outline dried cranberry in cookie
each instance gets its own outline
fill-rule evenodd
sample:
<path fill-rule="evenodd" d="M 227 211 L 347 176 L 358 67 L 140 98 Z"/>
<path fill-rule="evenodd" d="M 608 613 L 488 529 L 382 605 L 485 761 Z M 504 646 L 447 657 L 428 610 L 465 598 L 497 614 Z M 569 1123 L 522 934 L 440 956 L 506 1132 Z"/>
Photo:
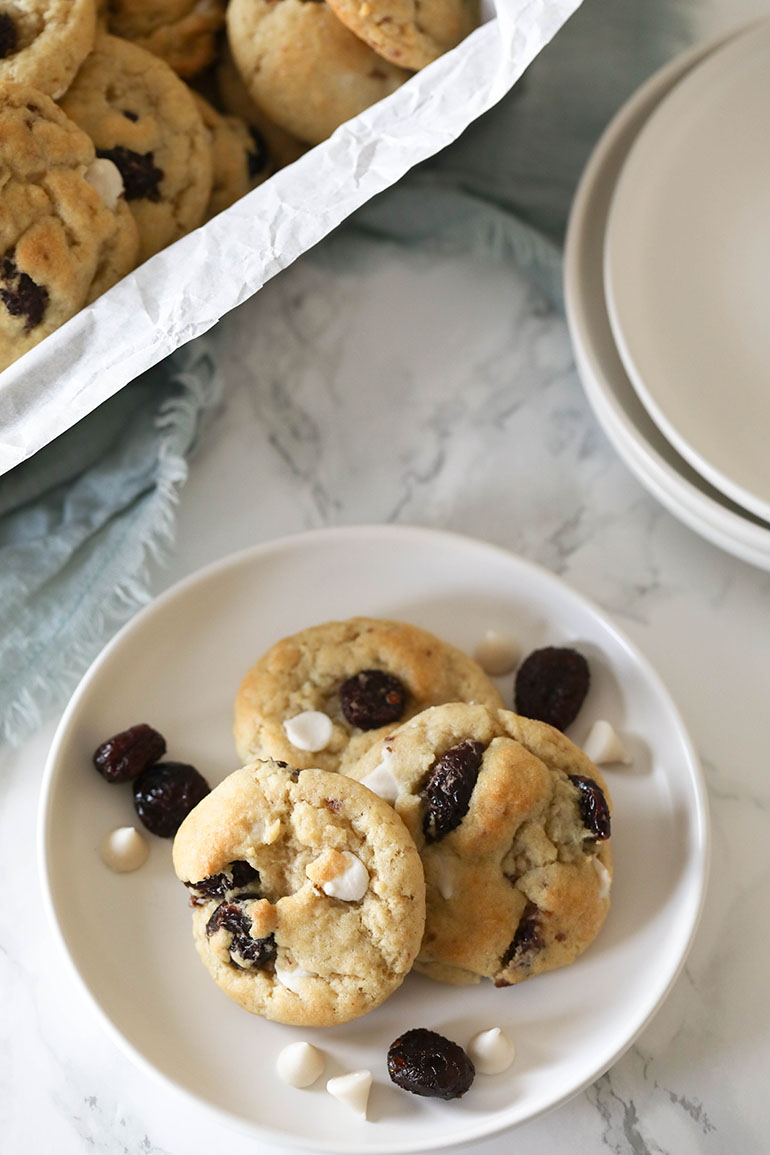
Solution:
<path fill-rule="evenodd" d="M 296 1025 L 318 1026 L 349 1021 L 374 1008 L 399 986 L 410 969 L 420 945 L 425 917 L 425 888 L 419 856 L 402 821 L 387 804 L 358 783 L 341 775 L 310 769 L 300 772 L 270 760 L 250 765 L 229 775 L 193 811 L 178 830 L 173 849 L 175 873 L 193 893 L 193 934 L 200 957 L 215 982 L 241 1007 L 267 1018 Z"/>
<path fill-rule="evenodd" d="M 245 676 L 235 700 L 235 744 L 243 763 L 257 756 L 282 759 L 295 766 L 337 770 L 350 766 L 379 738 L 430 705 L 453 701 L 475 701 L 497 707 L 504 703 L 492 681 L 470 657 L 426 631 L 407 623 L 361 617 L 311 627 L 276 643 Z M 307 712 L 328 718 L 323 745 L 291 742 L 297 728 L 292 722 Z"/>
<path fill-rule="evenodd" d="M 383 738 L 347 770 L 350 775 L 374 788 L 382 782 L 420 850 L 426 881 L 426 928 L 415 968 L 435 979 L 464 984 L 485 977 L 504 987 L 571 963 L 596 937 L 608 912 L 612 864 L 610 848 L 610 802 L 601 774 L 580 749 L 553 727 L 501 710 L 460 702 L 429 708 Z"/>
<path fill-rule="evenodd" d="M 4 175 L 0 190 L 0 369 L 5 368 L 123 276 L 135 264 L 138 242 L 136 227 L 122 194 L 105 196 L 103 162 L 97 160 L 91 140 L 47 96 L 25 84 L 4 83 L 0 85 L 0 168 Z M 122 187 L 118 172 L 110 165 L 118 190 Z"/>

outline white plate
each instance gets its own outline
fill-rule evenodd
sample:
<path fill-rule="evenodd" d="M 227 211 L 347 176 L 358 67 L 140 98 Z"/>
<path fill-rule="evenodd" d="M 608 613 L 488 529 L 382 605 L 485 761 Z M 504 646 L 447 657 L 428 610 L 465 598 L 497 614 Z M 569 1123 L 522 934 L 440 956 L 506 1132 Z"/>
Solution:
<path fill-rule="evenodd" d="M 770 425 L 770 326 L 768 322 L 768 270 L 770 266 L 770 147 L 767 142 L 770 101 L 770 21 L 762 24 L 706 57 L 664 98 L 640 131 L 619 176 L 609 216 L 605 242 L 606 291 L 612 329 L 623 363 L 644 405 L 669 441 L 696 470 L 734 501 L 763 519 L 770 520 L 770 457 L 767 450 Z"/>
<path fill-rule="evenodd" d="M 571 210 L 565 246 L 565 297 L 567 317 L 578 369 L 587 397 L 607 436 L 639 481 L 675 516 L 705 538 L 739 558 L 765 569 L 770 569 L 770 526 L 738 507 L 696 473 L 663 436 L 639 400 L 620 359 L 611 330 L 604 290 L 603 252 L 606 223 L 617 178 L 641 127 L 654 109 L 683 76 L 724 42 L 722 38 L 686 53 L 662 69 L 634 94 L 605 130 L 584 171 Z"/>
<path fill-rule="evenodd" d="M 88 672 L 61 721 L 47 765 L 41 811 L 41 875 L 53 924 L 84 985 L 116 1041 L 144 1068 L 257 1137 L 329 1151 L 364 1153 L 439 1149 L 500 1131 L 560 1104 L 602 1074 L 630 1044 L 663 1000 L 683 963 L 700 911 L 707 869 L 708 822 L 705 792 L 695 754 L 680 717 L 654 671 L 605 616 L 552 575 L 497 548 L 439 532 L 393 526 L 318 531 L 257 547 L 202 571 L 169 591 L 122 630 Z M 609 717 L 629 742 L 634 767 L 607 773 L 615 806 L 613 907 L 600 937 L 573 966 L 513 988 L 450 988 L 414 975 L 378 1010 L 344 1027 L 301 1031 L 251 1017 L 226 999 L 206 973 L 193 949 L 186 893 L 172 874 L 169 842 L 154 838 L 149 862 L 136 874 L 113 875 L 101 864 L 96 850 L 105 831 L 133 819 L 130 789 L 103 783 L 89 762 L 93 749 L 111 733 L 144 719 L 166 734 L 171 759 L 195 762 L 213 785 L 237 766 L 231 736 L 232 701 L 243 672 L 277 638 L 318 622 L 355 613 L 411 620 L 469 651 L 488 627 L 514 632 L 525 651 L 545 643 L 574 643 L 589 657 L 594 679 L 573 735 L 580 740 L 594 718 Z M 476 1030 L 497 1024 L 509 1031 L 519 1049 L 515 1064 L 504 1076 L 478 1078 L 464 1099 L 449 1104 L 415 1098 L 388 1083 L 386 1047 L 403 1030 L 424 1024 L 465 1043 Z M 274 1061 L 283 1044 L 309 1038 L 329 1056 L 326 1076 L 311 1090 L 298 1091 L 279 1082 Z M 324 1091 L 325 1077 L 362 1066 L 374 1071 L 369 1123 L 360 1120 Z"/>

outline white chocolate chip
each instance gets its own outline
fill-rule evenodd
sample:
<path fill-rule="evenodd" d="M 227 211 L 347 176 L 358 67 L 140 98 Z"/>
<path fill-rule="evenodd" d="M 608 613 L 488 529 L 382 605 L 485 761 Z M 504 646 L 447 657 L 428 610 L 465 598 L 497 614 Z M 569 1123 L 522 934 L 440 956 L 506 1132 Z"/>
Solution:
<path fill-rule="evenodd" d="M 394 804 L 400 792 L 399 784 L 394 775 L 392 769 L 393 756 L 391 747 L 385 746 L 380 760 L 376 767 L 365 777 L 360 782 L 389 803 Z"/>
<path fill-rule="evenodd" d="M 322 712 L 313 710 L 306 710 L 286 720 L 283 724 L 288 740 L 297 748 L 309 752 L 316 752 L 326 748 L 331 738 L 333 730 L 333 724 L 329 716 Z"/>
<path fill-rule="evenodd" d="M 597 856 L 593 856 L 593 864 L 599 878 L 599 891 L 598 896 L 601 901 L 609 895 L 611 883 L 611 874 Z"/>
<path fill-rule="evenodd" d="M 509 1068 L 515 1057 L 515 1048 L 508 1036 L 497 1026 L 478 1033 L 471 1039 L 466 1050 L 478 1073 L 491 1075 L 500 1073 Z"/>
<path fill-rule="evenodd" d="M 147 839 L 133 826 L 118 828 L 107 834 L 102 841 L 100 848 L 100 853 L 103 861 L 114 872 L 121 873 L 134 871 L 143 865 L 149 855 L 149 844 Z"/>
<path fill-rule="evenodd" d="M 484 634 L 474 650 L 473 657 L 488 675 L 500 676 L 511 672 L 518 663 L 520 652 L 520 647 L 516 640 L 509 634 L 489 629 Z"/>
<path fill-rule="evenodd" d="M 369 874 L 366 867 L 357 856 L 348 851 L 343 851 L 342 855 L 347 863 L 345 870 L 340 874 L 322 884 L 322 889 L 328 896 L 351 902 L 359 901 L 367 891 L 369 883 Z"/>
<path fill-rule="evenodd" d="M 307 979 L 314 976 L 300 965 L 288 965 L 286 961 L 276 957 L 274 966 L 275 976 L 280 984 L 298 996 L 302 996 L 305 990 Z"/>
<path fill-rule="evenodd" d="M 300 1041 L 288 1045 L 279 1053 L 276 1063 L 278 1074 L 283 1081 L 296 1088 L 304 1088 L 309 1086 L 317 1080 L 323 1071 L 324 1067 L 323 1055 L 317 1048 L 306 1042 Z"/>
<path fill-rule="evenodd" d="M 280 819 L 274 818 L 268 821 L 260 819 L 254 821 L 251 827 L 250 834 L 251 841 L 255 844 L 260 843 L 266 845 L 270 845 L 277 840 L 280 834 L 281 826 Z"/>
<path fill-rule="evenodd" d="M 437 889 L 444 900 L 448 901 L 453 897 L 454 891 L 454 860 L 444 854 L 437 854 L 431 857 L 434 866 Z"/>
<path fill-rule="evenodd" d="M 96 158 L 88 167 L 85 173 L 85 179 L 97 192 L 108 209 L 113 212 L 117 209 L 118 201 L 124 190 L 123 178 L 117 166 L 107 158 Z"/>
<path fill-rule="evenodd" d="M 372 1082 L 372 1073 L 368 1070 L 358 1070 L 330 1079 L 326 1084 L 328 1092 L 363 1118 L 366 1119 L 368 1100 Z"/>
<path fill-rule="evenodd" d="M 593 725 L 583 744 L 583 749 L 588 758 L 596 764 L 615 763 L 630 764 L 630 758 L 621 739 L 611 724 L 605 720 L 597 720 Z"/>

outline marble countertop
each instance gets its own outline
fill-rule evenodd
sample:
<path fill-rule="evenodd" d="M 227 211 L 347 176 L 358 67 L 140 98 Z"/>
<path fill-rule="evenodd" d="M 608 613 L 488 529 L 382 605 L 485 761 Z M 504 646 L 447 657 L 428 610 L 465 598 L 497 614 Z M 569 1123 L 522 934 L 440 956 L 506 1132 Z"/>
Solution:
<path fill-rule="evenodd" d="M 675 698 L 699 750 L 709 791 L 713 826 L 713 867 L 703 917 L 686 965 L 660 1012 L 622 1059 L 587 1091 L 547 1116 L 474 1148 L 492 1155 L 607 1151 L 624 1155 L 749 1155 L 767 1150 L 767 1072 L 770 1059 L 770 1004 L 764 988 L 770 933 L 770 778 L 761 727 L 770 688 L 770 576 L 721 552 L 678 523 L 641 488 L 601 434 L 580 387 L 564 322 L 520 274 L 483 257 L 418 252 L 344 233 L 298 262 L 219 326 L 216 334 L 224 394 L 200 441 L 180 503 L 174 555 L 152 577 L 156 593 L 209 561 L 252 543 L 318 526 L 391 522 L 446 528 L 499 544 L 550 569 L 599 604 L 649 657 Z M 1 751 L 0 835 L 8 879 L 0 909 L 0 1150 L 9 1154 L 200 1155 L 213 1151 L 273 1151 L 223 1129 L 205 1113 L 133 1066 L 106 1036 L 58 953 L 41 912 L 35 855 L 36 812 L 41 772 L 56 720 L 18 751 Z"/>

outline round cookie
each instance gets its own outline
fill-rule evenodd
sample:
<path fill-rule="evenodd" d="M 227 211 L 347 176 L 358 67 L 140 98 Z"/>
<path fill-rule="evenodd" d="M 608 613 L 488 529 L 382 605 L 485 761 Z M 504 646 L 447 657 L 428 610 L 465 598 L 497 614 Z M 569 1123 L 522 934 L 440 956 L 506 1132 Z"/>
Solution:
<path fill-rule="evenodd" d="M 299 139 L 315 145 L 326 139 L 339 125 L 396 90 L 409 76 L 408 72 L 384 60 L 346 28 L 325 3 L 302 0 L 230 0 L 227 11 L 228 40 L 237 67 L 253 100 L 274 122 Z"/>
<path fill-rule="evenodd" d="M 226 0 L 109 0 L 107 17 L 109 30 L 115 34 L 133 42 L 162 59 L 179 75 L 185 78 L 195 76 L 215 59 L 217 52 L 217 33 L 224 24 Z"/>
<path fill-rule="evenodd" d="M 235 743 L 242 762 L 259 757 L 275 757 L 296 766 L 345 771 L 380 737 L 428 706 L 451 701 L 476 701 L 497 709 L 504 704 L 494 684 L 470 657 L 426 631 L 407 623 L 361 617 L 311 627 L 276 643 L 245 676 L 235 699 Z M 290 737 L 295 718 L 312 711 L 312 721 L 327 729 L 326 741 L 295 744 Z M 367 700 L 375 704 L 366 714 Z M 378 686 L 385 697 L 378 701 Z"/>
<path fill-rule="evenodd" d="M 220 114 L 200 93 L 192 92 L 204 124 L 208 132 L 212 150 L 213 178 L 211 194 L 205 219 L 215 216 L 270 176 L 273 170 L 273 166 L 266 143 L 258 133 L 239 117 Z"/>
<path fill-rule="evenodd" d="M 113 160 L 123 175 L 126 198 L 139 228 L 141 262 L 201 224 L 204 220 L 212 185 L 212 153 L 208 136 L 190 90 L 162 60 L 130 42 L 104 33 L 99 33 L 93 50 L 62 100 L 62 108 L 93 139 L 98 155 Z"/>
<path fill-rule="evenodd" d="M 308 146 L 272 122 L 266 114 L 254 103 L 234 62 L 226 40 L 222 47 L 216 70 L 216 80 L 219 102 L 226 111 L 243 119 L 265 142 L 276 169 L 280 169 L 296 160 L 306 151 Z"/>
<path fill-rule="evenodd" d="M 96 28 L 96 0 L 13 0 L 0 8 L 0 82 L 15 82 L 29 84 L 58 100 L 65 92 L 93 45 Z"/>
<path fill-rule="evenodd" d="M 353 780 L 318 770 L 297 771 L 281 763 L 266 761 L 238 769 L 215 788 L 184 820 L 174 840 L 173 857 L 176 874 L 190 888 L 195 943 L 203 963 L 223 991 L 246 1010 L 276 1021 L 305 1026 L 322 1026 L 349 1021 L 376 1007 L 403 982 L 418 950 L 424 926 L 424 884 L 419 856 L 402 821 L 388 805 Z"/>
<path fill-rule="evenodd" d="M 426 878 L 426 931 L 415 968 L 433 978 L 450 983 L 474 982 L 485 976 L 504 987 L 573 962 L 596 937 L 608 913 L 612 865 L 610 846 L 610 799 L 601 773 L 580 749 L 553 727 L 504 711 L 456 703 L 429 709 L 398 728 L 366 753 L 348 773 L 393 803 L 420 850 Z"/>
<path fill-rule="evenodd" d="M 384 58 L 402 67 L 416 70 L 422 68 L 458 44 L 476 27 L 479 21 L 479 0 L 363 0 L 328 0 L 329 5 L 340 20 L 357 36 Z"/>
<path fill-rule="evenodd" d="M 119 171 L 107 160 L 97 160 L 91 140 L 48 97 L 28 85 L 0 83 L 0 168 L 4 174 L 0 193 L 0 370 L 6 367 L 134 268 L 139 243 L 135 224 L 123 196 Z"/>

